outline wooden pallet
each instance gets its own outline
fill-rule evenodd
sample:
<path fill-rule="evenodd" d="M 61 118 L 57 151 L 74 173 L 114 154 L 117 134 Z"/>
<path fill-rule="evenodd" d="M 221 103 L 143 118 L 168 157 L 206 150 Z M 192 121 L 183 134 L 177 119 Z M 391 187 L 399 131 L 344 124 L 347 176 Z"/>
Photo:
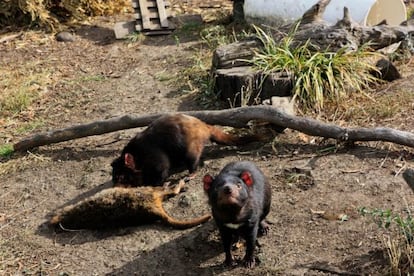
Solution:
<path fill-rule="evenodd" d="M 174 29 L 168 20 L 169 15 L 169 3 L 164 0 L 132 0 L 132 6 L 134 9 L 134 15 L 136 22 L 135 29 L 146 34 L 165 34 L 169 33 Z"/>

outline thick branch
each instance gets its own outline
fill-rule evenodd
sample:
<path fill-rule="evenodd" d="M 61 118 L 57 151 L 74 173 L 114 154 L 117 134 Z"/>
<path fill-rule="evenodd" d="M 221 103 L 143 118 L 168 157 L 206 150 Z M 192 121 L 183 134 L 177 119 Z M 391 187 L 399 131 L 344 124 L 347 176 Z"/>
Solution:
<path fill-rule="evenodd" d="M 191 111 L 183 113 L 197 117 L 209 124 L 236 127 L 245 127 L 249 121 L 256 120 L 268 122 L 283 127 L 294 129 L 309 135 L 336 139 L 342 141 L 386 141 L 408 146 L 414 147 L 414 134 L 389 128 L 345 128 L 332 124 L 325 123 L 314 119 L 289 115 L 269 106 L 250 106 L 223 110 L 211 111 Z M 147 125 L 155 119 L 164 114 L 152 114 L 154 115 L 135 116 L 127 115 L 81 125 L 73 126 L 68 128 L 36 134 L 21 140 L 14 145 L 14 151 L 24 151 L 36 147 L 83 137 L 101 134 L 120 130 L 130 128 L 142 127 Z"/>
<path fill-rule="evenodd" d="M 310 8 L 304 13 L 301 20 L 301 24 L 309 24 L 322 21 L 322 16 L 327 6 L 330 2 L 330 0 L 320 0 Z"/>

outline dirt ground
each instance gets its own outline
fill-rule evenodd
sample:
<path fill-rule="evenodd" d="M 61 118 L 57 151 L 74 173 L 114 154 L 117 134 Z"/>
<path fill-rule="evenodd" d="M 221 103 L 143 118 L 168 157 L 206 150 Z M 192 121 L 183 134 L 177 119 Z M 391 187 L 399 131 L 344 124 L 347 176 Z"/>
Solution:
<path fill-rule="evenodd" d="M 251 160 L 264 170 L 270 179 L 273 195 L 271 211 L 268 219 L 271 223 L 270 234 L 260 238 L 257 256 L 260 262 L 256 268 L 250 270 L 240 266 L 229 268 L 223 265 L 224 258 L 218 233 L 213 221 L 187 230 L 175 230 L 160 224 L 104 230 L 58 232 L 48 226 L 47 220 L 57 208 L 110 186 L 111 162 L 138 129 L 132 129 L 45 146 L 1 160 L 0 189 L 0 274 L 5 275 L 384 275 L 388 266 L 383 241 L 384 233 L 371 219 L 358 213 L 360 207 L 390 209 L 403 215 L 413 209 L 413 192 L 402 178 L 402 170 L 414 166 L 412 149 L 387 143 L 357 143 L 355 147 L 336 145 L 334 141 L 305 136 L 296 131 L 286 130 L 271 143 L 257 143 L 239 148 L 210 145 L 204 155 L 205 163 L 195 178 L 188 183 L 186 191 L 166 201 L 165 208 L 176 218 L 195 217 L 210 211 L 200 180 L 205 173 L 217 173 L 227 162 L 235 160 Z M 56 41 L 52 35 L 30 31 L 7 43 L 0 44 L 0 66 L 23 66 L 34 63 L 34 68 L 46 68 L 52 82 L 41 87 L 41 98 L 16 120 L 22 122 L 36 119 L 42 121 L 34 133 L 126 114 L 143 114 L 201 109 L 195 93 L 188 84 L 165 81 L 182 73 L 194 64 L 194 57 L 203 46 L 198 36 L 189 32 L 148 38 L 141 42 L 116 41 L 111 27 L 117 18 L 100 18 L 93 24 L 88 24 L 72 29 L 77 41 L 64 43 Z M 387 126 L 414 132 L 414 108 L 409 97 L 400 99 L 402 107 L 392 118 L 372 117 L 357 122 L 359 126 Z M 404 78 L 379 88 L 383 94 L 414 93 L 412 66 L 408 61 L 402 69 Z M 2 142 L 14 142 L 30 133 L 15 134 L 13 124 L 1 117 L 3 127 Z M 356 121 L 335 121 L 347 126 L 356 126 Z M 234 252 L 240 260 L 244 253 L 242 248 Z M 172 176 L 173 181 L 187 173 Z"/>

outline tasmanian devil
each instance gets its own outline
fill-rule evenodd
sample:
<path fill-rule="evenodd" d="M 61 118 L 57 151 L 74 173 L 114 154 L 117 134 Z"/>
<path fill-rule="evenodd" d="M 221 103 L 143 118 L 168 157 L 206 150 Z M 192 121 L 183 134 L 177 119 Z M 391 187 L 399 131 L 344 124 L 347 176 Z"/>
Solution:
<path fill-rule="evenodd" d="M 265 221 L 265 218 L 269 212 L 271 203 L 271 188 L 266 178 L 262 172 L 253 162 L 246 161 L 228 163 L 216 177 L 209 175 L 204 176 L 204 189 L 207 193 L 212 210 L 212 214 L 219 229 L 224 248 L 226 265 L 234 265 L 234 260 L 231 251 L 232 244 L 241 236 L 246 240 L 246 253 L 243 261 L 245 266 L 251 268 L 255 266 L 254 252 L 256 243 L 257 235 L 259 231 L 264 234 L 267 234 L 269 227 Z"/>
<path fill-rule="evenodd" d="M 162 205 L 163 199 L 170 196 L 178 194 L 186 182 L 182 180 L 174 188 L 168 187 L 137 187 L 133 188 L 117 187 L 110 188 L 102 191 L 75 204 L 67 206 L 57 211 L 50 221 L 51 225 L 59 226 L 63 229 L 96 229 L 145 224 L 160 220 L 168 225 L 178 229 L 183 229 L 192 227 L 210 220 L 211 215 L 207 214 L 198 218 L 187 220 L 177 220 L 168 215 Z"/>
<path fill-rule="evenodd" d="M 238 145 L 262 139 L 261 135 L 252 135 L 238 136 L 227 133 L 215 126 L 209 125 L 194 117 L 182 114 L 176 114 L 163 116 L 151 123 L 144 131 L 139 133 L 133 138 L 129 142 L 122 151 L 121 156 L 116 159 L 112 162 L 112 179 L 114 184 L 139 186 L 146 185 L 157 186 L 162 185 L 171 172 L 171 170 L 176 170 L 186 166 L 190 174 L 194 173 L 198 166 L 205 144 L 210 141 L 220 144 L 231 145 Z"/>

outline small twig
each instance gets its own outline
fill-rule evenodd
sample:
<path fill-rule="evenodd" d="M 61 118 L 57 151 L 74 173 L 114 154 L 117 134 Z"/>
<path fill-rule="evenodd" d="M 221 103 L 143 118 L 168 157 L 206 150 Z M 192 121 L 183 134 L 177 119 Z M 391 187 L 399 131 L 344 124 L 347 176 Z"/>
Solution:
<path fill-rule="evenodd" d="M 389 154 L 388 151 L 387 153 L 380 165 L 379 168 L 382 168 L 384 164 L 385 163 L 387 158 L 388 158 Z"/>
<path fill-rule="evenodd" d="M 397 177 L 401 172 L 403 170 L 406 168 L 406 164 L 404 164 L 396 173 L 394 177 Z"/>
<path fill-rule="evenodd" d="M 23 32 L 21 32 L 19 33 L 5 36 L 1 38 L 0 39 L 0 43 L 2 43 L 10 41 L 20 37 L 21 35 L 22 37 Z"/>
<path fill-rule="evenodd" d="M 339 170 L 343 173 L 362 173 L 363 171 L 358 169 L 352 170 L 347 170 L 341 169 Z"/>
<path fill-rule="evenodd" d="M 84 231 L 84 229 L 70 229 L 66 228 L 60 223 L 59 222 L 59 226 L 63 231 L 70 232 L 77 232 Z"/>

